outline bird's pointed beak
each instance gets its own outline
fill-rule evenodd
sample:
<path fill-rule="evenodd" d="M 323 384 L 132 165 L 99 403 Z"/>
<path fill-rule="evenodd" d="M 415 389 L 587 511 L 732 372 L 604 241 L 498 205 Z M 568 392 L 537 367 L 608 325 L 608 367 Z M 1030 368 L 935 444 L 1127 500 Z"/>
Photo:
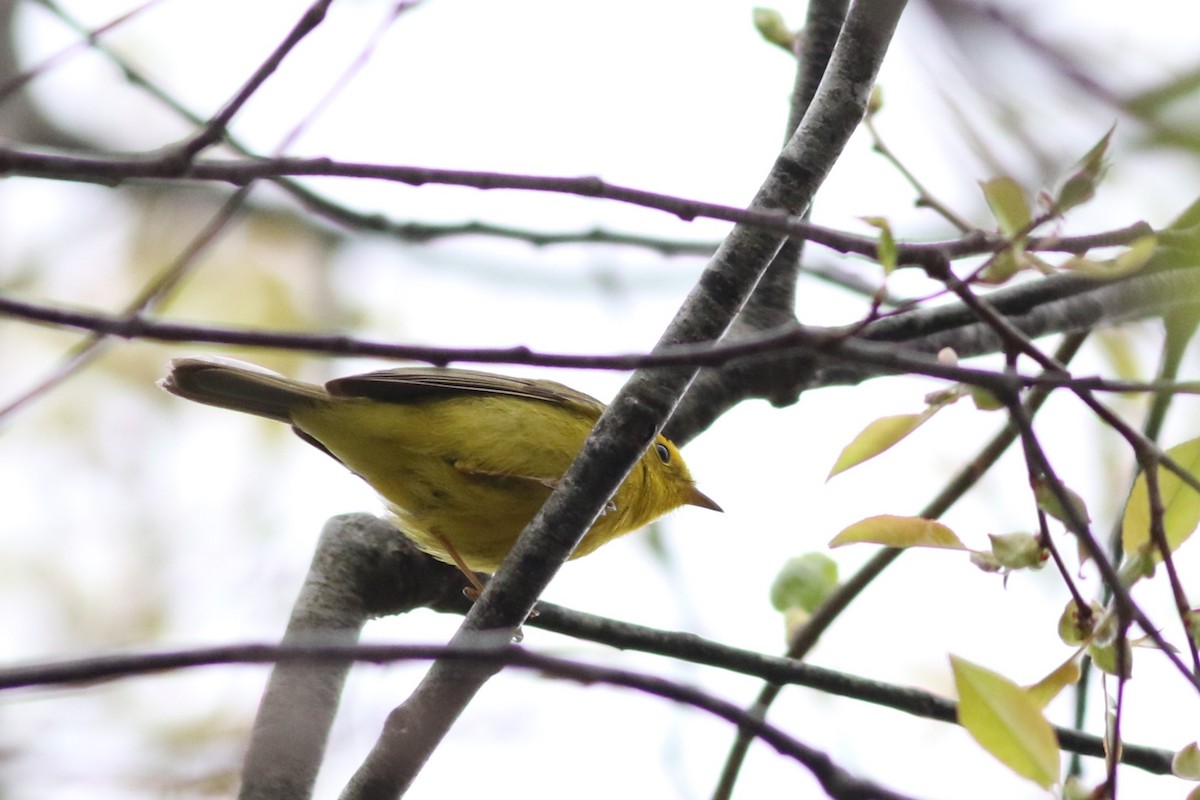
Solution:
<path fill-rule="evenodd" d="M 689 486 L 685 495 L 684 504 L 696 506 L 720 512 L 724 510 L 713 500 L 693 486 Z"/>

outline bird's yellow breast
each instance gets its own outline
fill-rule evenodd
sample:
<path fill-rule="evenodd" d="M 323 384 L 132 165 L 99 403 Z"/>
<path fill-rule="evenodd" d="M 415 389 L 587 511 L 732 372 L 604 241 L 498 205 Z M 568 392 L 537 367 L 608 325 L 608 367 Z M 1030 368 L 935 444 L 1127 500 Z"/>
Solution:
<path fill-rule="evenodd" d="M 446 562 L 451 559 L 438 537 L 447 539 L 474 571 L 493 572 L 576 456 L 595 421 L 574 407 L 508 397 L 460 397 L 405 404 L 388 404 L 354 398 L 338 398 L 294 413 L 294 424 L 368 482 L 382 497 L 401 528 L 420 548 Z M 643 468 L 639 463 L 614 500 L 615 508 L 604 512 L 572 557 L 585 554 L 612 538 L 644 524 L 634 514 L 637 504 L 622 497 L 640 492 Z"/>

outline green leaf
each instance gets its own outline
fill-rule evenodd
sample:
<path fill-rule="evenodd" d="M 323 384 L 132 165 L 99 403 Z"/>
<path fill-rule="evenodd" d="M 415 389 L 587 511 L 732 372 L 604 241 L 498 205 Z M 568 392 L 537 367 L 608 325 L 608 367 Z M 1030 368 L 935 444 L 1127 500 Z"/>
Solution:
<path fill-rule="evenodd" d="M 813 552 L 787 560 L 771 585 L 770 594 L 773 607 L 780 612 L 798 608 L 811 613 L 838 587 L 838 568 L 836 562 L 825 554 Z"/>
<path fill-rule="evenodd" d="M 1037 504 L 1045 513 L 1065 524 L 1070 531 L 1073 527 L 1074 522 L 1050 487 L 1049 483 L 1044 479 L 1037 479 L 1034 484 L 1034 493 Z M 1086 525 L 1091 522 L 1086 505 L 1081 497 L 1069 488 L 1063 487 L 1065 495 L 1079 520 Z"/>
<path fill-rule="evenodd" d="M 988 534 L 991 545 L 991 553 L 997 563 L 1004 569 L 1011 570 L 1031 568 L 1040 569 L 1049 557 L 1049 551 L 1042 547 L 1040 537 L 1024 532 L 1003 534 Z"/>
<path fill-rule="evenodd" d="M 1157 467 L 1159 488 L 1164 510 L 1163 525 L 1170 551 L 1174 552 L 1192 535 L 1200 521 L 1200 495 L 1172 472 Z M 1150 546 L 1150 518 L 1149 495 L 1145 475 L 1141 473 L 1135 481 L 1127 502 L 1122 522 L 1122 541 L 1126 553 L 1131 554 Z M 1200 477 L 1200 438 L 1194 438 L 1169 449 L 1165 452 L 1194 477 Z M 1161 559 L 1161 553 L 1154 551 L 1154 558 Z"/>
<path fill-rule="evenodd" d="M 1058 667 L 1035 684 L 1025 689 L 1026 692 L 1039 709 L 1043 709 L 1065 688 L 1078 682 L 1081 675 L 1080 661 L 1082 653 L 1076 653 Z"/>
<path fill-rule="evenodd" d="M 1126 551 L 1118 572 L 1118 576 L 1122 586 L 1127 588 L 1133 586 L 1136 582 L 1145 578 L 1152 578 L 1156 571 L 1157 559 L 1157 553 L 1156 548 L 1145 546 L 1141 549 L 1132 551 Z"/>
<path fill-rule="evenodd" d="M 970 386 L 968 390 L 976 408 L 981 411 L 991 411 L 1003 409 L 1005 405 L 995 394 L 988 390 L 977 386 Z"/>
<path fill-rule="evenodd" d="M 885 451 L 906 437 L 927 420 L 940 406 L 935 406 L 919 414 L 908 414 L 882 417 L 871 422 L 841 451 L 826 480 Z"/>
<path fill-rule="evenodd" d="M 1127 249 L 1118 254 L 1113 260 L 1114 270 L 1115 275 L 1122 275 L 1139 270 L 1148 263 L 1158 246 L 1157 237 L 1153 235 L 1148 235 L 1137 238 L 1130 243 Z"/>
<path fill-rule="evenodd" d="M 1194 781 L 1200 781 L 1200 745 L 1193 741 L 1175 753 L 1172 759 L 1172 774 L 1178 777 Z"/>
<path fill-rule="evenodd" d="M 1054 730 L 1042 714 L 1038 702 L 1019 686 L 1000 675 L 952 655 L 951 662 L 959 698 L 958 713 L 959 722 L 983 748 L 1016 773 L 1047 789 L 1059 779 L 1059 748 Z"/>
<path fill-rule="evenodd" d="M 1054 209 L 1057 214 L 1061 214 L 1092 199 L 1097 185 L 1103 177 L 1106 170 L 1105 157 L 1115 128 L 1115 124 L 1075 165 L 1075 170 L 1066 180 L 1055 198 Z"/>
<path fill-rule="evenodd" d="M 880 112 L 884 105 L 883 91 L 879 84 L 875 84 L 872 88 L 869 98 L 867 108 L 867 118 L 872 117 Z"/>
<path fill-rule="evenodd" d="M 883 267 L 885 274 L 889 274 L 896 269 L 898 261 L 896 242 L 889 221 L 884 217 L 874 216 L 862 217 L 863 221 L 880 231 L 880 236 L 877 246 L 877 259 Z"/>
<path fill-rule="evenodd" d="M 1094 639 L 1086 645 L 1086 650 L 1096 667 L 1108 674 L 1118 676 L 1120 666 L 1124 674 L 1123 677 L 1127 679 L 1131 677 L 1133 654 L 1132 648 L 1128 640 L 1116 641 L 1103 643 Z M 1123 659 L 1123 663 L 1119 664 L 1118 653 Z"/>
<path fill-rule="evenodd" d="M 1085 173 L 1077 172 L 1071 176 L 1065 181 L 1054 202 L 1054 208 L 1057 213 L 1062 214 L 1070 209 L 1088 202 L 1095 196 L 1096 181 Z"/>
<path fill-rule="evenodd" d="M 1002 233 L 1010 237 L 1025 231 L 1032 218 L 1030 208 L 1023 189 L 1013 178 L 1002 176 L 979 182 L 986 201 Z"/>
<path fill-rule="evenodd" d="M 1091 277 L 1104 278 L 1116 278 L 1138 271 L 1147 265 L 1156 252 L 1158 244 L 1157 237 L 1151 235 L 1138 238 L 1131 242 L 1128 248 L 1112 259 L 1098 260 L 1080 256 L 1073 256 L 1061 264 L 1060 269 Z"/>
<path fill-rule="evenodd" d="M 872 543 L 896 548 L 919 547 L 965 550 L 965 546 L 952 530 L 943 524 L 925 518 L 888 515 L 880 515 L 864 519 L 845 528 L 830 541 L 830 548 L 855 543 Z"/>
<path fill-rule="evenodd" d="M 796 35 L 787 26 L 781 13 L 775 9 L 762 7 L 757 7 L 752 10 L 752 18 L 755 28 L 763 39 L 784 49 L 790 53 L 794 52 Z"/>
<path fill-rule="evenodd" d="M 988 285 L 1003 285 L 1015 275 L 1028 268 L 1028 255 L 1022 248 L 1007 248 L 992 256 L 980 277 L 980 281 Z"/>
<path fill-rule="evenodd" d="M 969 557 L 971 563 L 983 571 L 989 573 L 997 573 L 1003 571 L 1003 567 L 991 552 L 979 551 L 971 551 Z"/>
<path fill-rule="evenodd" d="M 1077 164 L 1078 168 L 1095 179 L 1099 180 L 1106 170 L 1106 162 L 1105 158 L 1116 126 L 1115 122 L 1100 139 L 1080 160 Z"/>

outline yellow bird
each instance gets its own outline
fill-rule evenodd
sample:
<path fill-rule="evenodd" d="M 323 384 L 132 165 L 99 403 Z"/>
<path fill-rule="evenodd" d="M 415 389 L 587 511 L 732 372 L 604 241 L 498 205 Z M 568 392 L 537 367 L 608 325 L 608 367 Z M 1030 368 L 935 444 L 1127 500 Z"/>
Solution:
<path fill-rule="evenodd" d="M 482 588 L 472 571 L 493 573 L 578 453 L 605 406 L 596 399 L 561 384 L 459 369 L 407 368 L 380 371 L 337 379 L 320 386 L 298 381 L 252 365 L 207 358 L 173 359 L 169 373 L 159 384 L 170 393 L 198 402 L 262 416 L 291 425 L 298 435 L 358 474 L 381 495 L 401 532 L 432 557 L 458 566 L 478 590 Z M 607 508 L 584 537 L 570 558 L 578 558 L 684 504 L 721 511 L 718 505 L 697 489 L 677 448 L 660 434 L 618 489 Z"/>

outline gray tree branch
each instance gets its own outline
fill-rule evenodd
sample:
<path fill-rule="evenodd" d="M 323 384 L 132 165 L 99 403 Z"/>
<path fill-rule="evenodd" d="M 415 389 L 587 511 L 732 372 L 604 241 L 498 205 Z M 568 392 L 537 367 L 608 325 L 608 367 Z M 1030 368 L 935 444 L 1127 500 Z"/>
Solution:
<path fill-rule="evenodd" d="M 498 630 L 508 637 L 528 614 L 534 602 L 671 413 L 694 376 L 695 369 L 635 373 L 613 401 L 547 503 L 535 517 L 467 617 L 451 643 L 475 644 L 481 632 Z M 753 201 L 753 206 L 802 214 L 863 115 L 874 80 L 904 6 L 901 0 L 860 0 L 852 9 L 814 102 Z M 436 662 L 411 697 L 390 714 L 381 737 L 342 795 L 348 800 L 391 798 L 403 793 L 478 689 L 493 675 L 496 667 Z M 779 233 L 737 225 L 721 246 L 659 344 L 713 341 L 721 336 L 740 310 L 784 239 Z"/>
<path fill-rule="evenodd" d="M 461 591 L 463 580 L 457 569 L 437 561 L 421 552 L 386 521 L 364 514 L 350 514 L 332 518 L 325 526 L 283 639 L 285 645 L 357 643 L 364 623 L 383 614 L 400 614 L 416 608 L 464 612 L 467 605 Z M 286 662 L 274 667 L 258 711 L 244 761 L 240 800 L 273 800 L 310 798 L 351 661 L 306 663 Z"/>

